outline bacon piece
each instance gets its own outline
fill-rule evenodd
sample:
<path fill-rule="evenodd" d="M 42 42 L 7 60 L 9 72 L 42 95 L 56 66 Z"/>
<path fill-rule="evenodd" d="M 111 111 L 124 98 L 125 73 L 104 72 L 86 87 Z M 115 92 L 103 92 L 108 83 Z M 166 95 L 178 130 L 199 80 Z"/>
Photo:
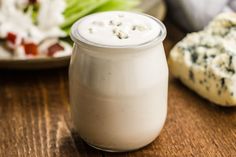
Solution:
<path fill-rule="evenodd" d="M 56 52 L 61 51 L 65 50 L 64 49 L 64 47 L 63 47 L 58 43 L 56 43 L 52 45 L 48 48 L 48 52 L 47 55 L 49 56 L 53 56 Z"/>
<path fill-rule="evenodd" d="M 24 46 L 25 54 L 28 55 L 34 55 L 34 56 L 38 55 L 38 48 L 36 44 L 32 43 L 24 43 L 23 46 Z"/>
<path fill-rule="evenodd" d="M 29 0 L 30 5 L 31 4 L 33 4 L 37 3 L 37 0 Z"/>
<path fill-rule="evenodd" d="M 8 43 L 9 42 L 14 45 L 15 43 L 16 45 L 16 41 L 17 37 L 16 34 L 12 33 L 13 32 L 9 32 L 8 31 L 6 39 Z"/>

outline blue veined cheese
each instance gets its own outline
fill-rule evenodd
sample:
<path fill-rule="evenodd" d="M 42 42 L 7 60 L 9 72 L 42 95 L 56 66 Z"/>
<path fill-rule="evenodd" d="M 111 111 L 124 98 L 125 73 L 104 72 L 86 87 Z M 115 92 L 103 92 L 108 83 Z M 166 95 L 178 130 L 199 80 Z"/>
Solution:
<path fill-rule="evenodd" d="M 187 86 L 203 97 L 210 101 L 222 106 L 236 106 L 236 14 L 230 13 L 223 13 L 218 16 L 203 30 L 199 32 L 189 34 L 172 49 L 170 53 L 169 59 L 169 63 L 170 69 L 173 75 L 178 78 Z"/>

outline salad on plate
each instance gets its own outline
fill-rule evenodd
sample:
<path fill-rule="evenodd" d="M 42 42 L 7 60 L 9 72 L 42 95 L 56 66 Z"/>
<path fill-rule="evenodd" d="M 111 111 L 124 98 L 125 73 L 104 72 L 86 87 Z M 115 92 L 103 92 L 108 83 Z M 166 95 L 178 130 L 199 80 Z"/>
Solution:
<path fill-rule="evenodd" d="M 57 57 L 70 56 L 72 47 L 71 42 L 68 38 L 70 29 L 73 23 L 82 17 L 88 14 L 101 11 L 114 10 L 128 10 L 135 7 L 139 4 L 139 0 L 0 0 L 0 59 L 18 59 L 23 60 L 28 59 Z"/>

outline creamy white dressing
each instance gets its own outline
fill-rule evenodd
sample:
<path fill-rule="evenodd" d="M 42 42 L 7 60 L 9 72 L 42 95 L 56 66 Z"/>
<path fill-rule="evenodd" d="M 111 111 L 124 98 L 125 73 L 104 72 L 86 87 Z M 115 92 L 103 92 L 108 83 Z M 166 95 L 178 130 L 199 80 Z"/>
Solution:
<path fill-rule="evenodd" d="M 66 7 L 66 5 L 65 0 L 40 0 L 41 8 L 39 11 L 38 20 L 39 26 L 42 30 L 46 30 L 49 28 L 54 28 L 54 27 L 58 28 L 58 26 L 64 22 L 64 18 L 63 14 L 62 14 Z"/>
<path fill-rule="evenodd" d="M 1 1 L 0 16 L 0 36 L 1 38 L 5 38 L 8 32 L 13 32 L 18 34 L 19 35 L 24 37 L 27 36 L 27 32 L 25 30 L 28 28 L 25 26 L 32 25 L 31 22 L 30 18 L 26 15 L 24 15 L 21 11 L 16 9 L 16 5 L 15 0 L 8 0 L 6 1 Z"/>
<path fill-rule="evenodd" d="M 39 14 L 38 18 L 39 26 L 34 25 L 32 21 L 30 13 L 28 14 L 23 13 L 23 11 L 18 7 L 19 5 L 19 1 L 17 0 L 3 0 L 5 1 L 1 1 L 0 12 L 0 36 L 1 38 L 5 38 L 8 32 L 12 32 L 28 40 L 38 43 L 46 38 L 53 37 L 61 37 L 65 36 L 65 34 L 59 27 L 59 26 L 64 20 L 63 14 L 62 13 L 66 6 L 64 0 L 57 0 L 57 3 L 55 3 L 55 0 L 51 1 L 43 0 L 40 1 L 40 7 Z M 24 0 L 20 0 L 20 4 L 24 4 Z"/>
<path fill-rule="evenodd" d="M 78 36 L 83 38 L 90 42 L 105 45 L 120 46 L 137 45 L 146 43 L 151 41 L 158 37 L 162 30 L 161 25 L 153 19 L 148 17 L 141 14 L 134 13 L 128 12 L 112 11 L 114 12 L 106 12 L 94 14 L 86 17 L 79 22 L 77 27 Z"/>

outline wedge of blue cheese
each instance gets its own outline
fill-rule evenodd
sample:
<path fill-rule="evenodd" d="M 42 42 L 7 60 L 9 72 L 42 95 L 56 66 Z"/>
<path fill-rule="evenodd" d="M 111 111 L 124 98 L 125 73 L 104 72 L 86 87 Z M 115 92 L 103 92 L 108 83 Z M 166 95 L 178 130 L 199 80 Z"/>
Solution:
<path fill-rule="evenodd" d="M 189 34 L 172 49 L 170 53 L 168 61 L 171 73 L 178 78 L 187 86 L 203 97 L 210 101 L 222 106 L 236 106 L 236 14 L 232 13 L 224 13 L 219 15 L 203 30 L 199 32 Z"/>

